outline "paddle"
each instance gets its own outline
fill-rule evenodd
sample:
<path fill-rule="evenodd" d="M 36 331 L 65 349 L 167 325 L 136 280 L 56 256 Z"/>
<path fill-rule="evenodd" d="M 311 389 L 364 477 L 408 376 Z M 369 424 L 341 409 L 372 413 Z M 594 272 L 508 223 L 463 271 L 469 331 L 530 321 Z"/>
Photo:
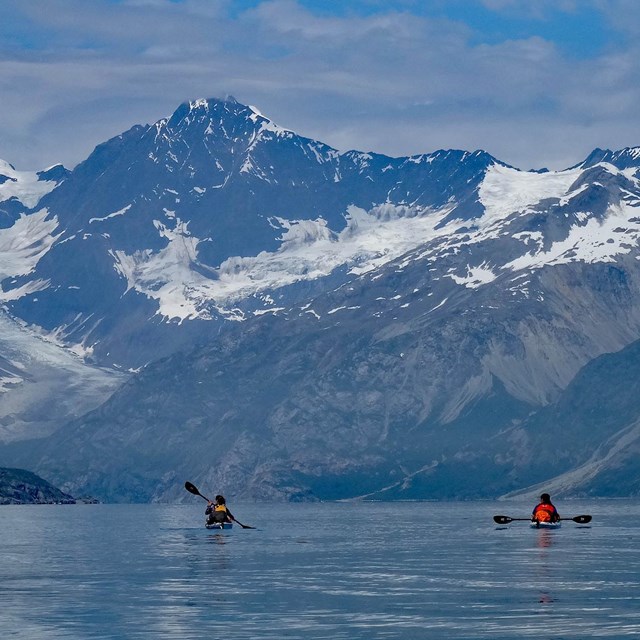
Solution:
<path fill-rule="evenodd" d="M 531 518 L 512 518 L 507 516 L 501 515 L 497 515 L 493 517 L 493 518 L 496 523 L 501 524 L 507 524 L 513 521 L 531 521 Z M 592 519 L 592 515 L 581 515 L 570 518 L 560 518 L 560 520 L 571 520 L 575 522 L 580 524 L 584 524 L 589 523 Z"/>
<path fill-rule="evenodd" d="M 185 489 L 189 492 L 193 494 L 201 497 L 209 502 L 211 502 L 207 497 L 200 493 L 195 485 L 187 481 L 185 484 Z M 233 518 L 236 523 L 245 529 L 255 529 L 255 527 L 243 524 L 237 520 L 238 519 Z"/>

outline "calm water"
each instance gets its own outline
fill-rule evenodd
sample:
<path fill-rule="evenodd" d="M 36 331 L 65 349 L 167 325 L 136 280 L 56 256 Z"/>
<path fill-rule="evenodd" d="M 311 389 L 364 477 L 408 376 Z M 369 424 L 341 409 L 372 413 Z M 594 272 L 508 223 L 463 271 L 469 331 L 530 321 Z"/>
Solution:
<path fill-rule="evenodd" d="M 591 528 L 568 522 L 558 531 L 535 531 L 522 521 L 500 529 L 491 521 L 494 513 L 526 517 L 531 505 L 512 503 L 402 503 L 398 504 L 230 505 L 242 522 L 260 527 L 256 530 L 235 529 L 230 533 L 213 533 L 201 527 L 204 503 L 185 506 L 145 505 L 28 506 L 0 507 L 0 637 L 25 640 L 110 638 L 213 639 L 219 638 L 302 639 L 457 639 L 550 637 L 574 639 L 640 637 L 640 502 L 559 502 L 563 517 L 589 512 L 595 516 Z"/>

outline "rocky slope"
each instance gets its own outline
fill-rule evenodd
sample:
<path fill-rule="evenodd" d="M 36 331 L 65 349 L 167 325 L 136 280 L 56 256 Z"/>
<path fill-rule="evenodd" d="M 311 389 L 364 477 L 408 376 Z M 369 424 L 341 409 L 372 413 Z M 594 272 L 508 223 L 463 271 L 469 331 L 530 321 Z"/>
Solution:
<path fill-rule="evenodd" d="M 549 452 L 545 460 L 530 455 L 529 468 L 537 479 L 545 478 L 544 487 L 555 494 L 568 494 L 580 496 L 640 496 L 640 340 L 617 352 L 600 356 L 584 367 L 557 401 L 541 410 L 517 429 L 519 437 L 527 438 L 531 452 L 542 450 Z M 543 485 L 537 484 L 532 487 L 518 490 L 509 495 L 537 495 Z"/>
<path fill-rule="evenodd" d="M 619 296 L 638 292 L 638 270 L 632 261 L 629 272 L 606 264 L 593 269 L 564 266 L 550 274 L 544 269 L 529 286 L 547 300 L 525 304 L 513 300 L 510 289 L 462 289 L 448 309 L 418 298 L 407 308 L 404 299 L 381 301 L 376 314 L 348 314 L 346 306 L 359 307 L 372 284 L 363 283 L 316 300 L 313 307 L 322 320 L 301 311 L 285 320 L 264 318 L 209 345 L 150 365 L 112 397 L 103 407 L 69 426 L 25 455 L 61 483 L 71 476 L 74 482 L 62 486 L 114 500 L 180 500 L 183 478 L 247 499 L 337 499 L 363 497 L 384 499 L 493 497 L 540 482 L 587 463 L 595 452 L 613 438 L 619 441 L 640 411 L 632 391 L 624 408 L 609 390 L 627 385 L 624 367 L 615 368 L 599 394 L 601 378 L 590 371 L 588 363 L 606 347 L 613 352 L 640 330 L 637 303 L 612 313 Z M 635 471 L 617 485 L 565 484 L 567 492 L 624 495 L 638 482 Z M 579 398 L 599 398 L 601 412 L 588 421 L 562 407 L 580 403 Z M 418 284 L 425 272 L 417 264 L 392 277 Z M 597 284 L 597 296 L 577 292 L 591 280 Z M 617 458 L 604 458 L 601 471 L 622 459 L 622 450 Z M 374 292 L 382 294 L 387 291 L 377 278 Z M 342 306 L 343 315 L 322 312 Z M 557 289 L 565 293 L 550 301 Z"/>

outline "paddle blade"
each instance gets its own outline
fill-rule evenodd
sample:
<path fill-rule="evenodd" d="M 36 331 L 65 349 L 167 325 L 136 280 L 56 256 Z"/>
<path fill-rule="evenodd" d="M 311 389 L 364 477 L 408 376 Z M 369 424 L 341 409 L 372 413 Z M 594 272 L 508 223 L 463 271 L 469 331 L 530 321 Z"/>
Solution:
<path fill-rule="evenodd" d="M 191 483 L 187 481 L 186 483 L 185 481 L 185 489 L 189 492 L 195 495 L 199 495 L 199 492 L 197 488 Z"/>
<path fill-rule="evenodd" d="M 498 524 L 507 524 L 513 521 L 513 518 L 507 516 L 501 515 L 495 515 L 494 517 L 493 515 L 493 520 Z"/>
<path fill-rule="evenodd" d="M 588 523 L 592 520 L 592 516 L 590 515 L 580 515 L 572 518 L 571 519 L 575 522 L 580 524 L 584 524 Z"/>
<path fill-rule="evenodd" d="M 186 483 L 185 481 L 185 489 L 189 492 L 195 495 L 197 495 L 203 497 L 195 485 L 187 481 Z"/>

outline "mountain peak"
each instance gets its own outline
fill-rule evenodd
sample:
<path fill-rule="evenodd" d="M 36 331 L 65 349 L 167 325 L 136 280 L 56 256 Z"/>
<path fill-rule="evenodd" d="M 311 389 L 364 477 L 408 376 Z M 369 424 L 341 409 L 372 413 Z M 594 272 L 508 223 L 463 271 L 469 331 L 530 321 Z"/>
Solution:
<path fill-rule="evenodd" d="M 232 106 L 236 105 L 243 106 L 234 96 L 228 94 L 221 98 L 199 98 L 185 102 L 184 104 L 188 104 L 190 110 L 202 110 L 206 111 L 213 110 L 221 106 Z"/>
<path fill-rule="evenodd" d="M 38 180 L 41 181 L 51 181 L 60 182 L 68 177 L 71 172 L 62 165 L 63 164 L 58 163 L 42 171 L 37 172 Z"/>
<path fill-rule="evenodd" d="M 184 125 L 188 126 L 194 123 L 201 122 L 208 122 L 214 119 L 225 120 L 230 117 L 237 117 L 243 115 L 246 117 L 255 117 L 256 112 L 250 107 L 239 102 L 232 96 L 227 96 L 223 99 L 213 98 L 202 98 L 190 101 L 186 101 L 179 105 L 167 122 L 167 128 L 172 129 L 179 128 Z"/>
<path fill-rule="evenodd" d="M 595 148 L 589 155 L 579 166 L 586 168 L 590 167 L 602 162 L 607 162 L 621 169 L 640 166 L 640 146 L 634 146 L 614 151 L 607 149 Z"/>

